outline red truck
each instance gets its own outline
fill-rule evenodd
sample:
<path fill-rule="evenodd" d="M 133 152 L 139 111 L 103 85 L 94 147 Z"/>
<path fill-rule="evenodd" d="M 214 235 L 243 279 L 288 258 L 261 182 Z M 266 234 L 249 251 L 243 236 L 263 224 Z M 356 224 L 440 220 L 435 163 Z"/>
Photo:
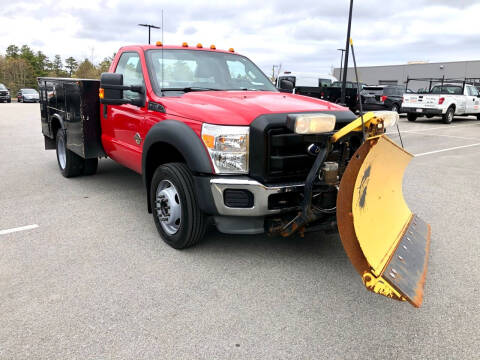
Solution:
<path fill-rule="evenodd" d="M 414 226 L 419 227 L 415 234 L 424 252 L 428 250 L 429 226 L 405 208 L 401 190 L 402 173 L 411 156 L 383 135 L 385 128 L 399 119 L 396 113 L 369 113 L 358 119 L 349 109 L 322 100 L 279 92 L 261 70 L 251 60 L 230 50 L 224 51 L 211 47 L 167 46 L 158 44 L 121 47 L 107 73 L 103 73 L 100 80 L 80 79 L 39 78 L 42 129 L 46 149 L 56 149 L 59 168 L 64 177 L 95 174 L 99 158 L 106 156 L 142 175 L 147 193 L 147 207 L 163 240 L 172 247 L 180 249 L 193 245 L 202 239 L 209 224 L 214 224 L 220 232 L 231 234 L 270 234 L 286 236 L 307 230 L 337 230 L 337 225 L 346 251 L 370 290 L 401 300 L 407 300 L 417 306 L 422 302 L 414 294 L 421 287 L 426 263 L 417 253 L 401 256 L 414 259 L 421 274 L 404 274 L 408 282 L 398 283 L 388 275 L 388 267 L 393 265 L 380 259 L 392 257 L 407 231 Z M 367 237 L 362 230 L 371 218 L 378 218 L 378 224 Z M 380 210 L 383 205 L 400 208 L 395 217 Z M 386 172 L 382 167 L 385 162 L 390 164 Z"/>

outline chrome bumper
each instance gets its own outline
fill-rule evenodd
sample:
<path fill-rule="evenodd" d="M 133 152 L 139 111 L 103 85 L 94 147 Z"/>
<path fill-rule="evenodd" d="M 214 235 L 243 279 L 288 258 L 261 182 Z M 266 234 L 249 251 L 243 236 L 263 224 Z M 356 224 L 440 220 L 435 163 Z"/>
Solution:
<path fill-rule="evenodd" d="M 263 216 L 278 213 L 289 209 L 268 209 L 268 200 L 270 195 L 274 194 L 298 191 L 303 191 L 304 183 L 297 183 L 285 185 L 267 186 L 255 180 L 245 177 L 243 178 L 214 178 L 210 180 L 210 184 L 213 197 L 217 211 L 220 215 L 229 216 Z M 242 189 L 250 191 L 254 195 L 253 206 L 249 208 L 235 208 L 226 206 L 224 202 L 223 192 L 227 189 Z"/>

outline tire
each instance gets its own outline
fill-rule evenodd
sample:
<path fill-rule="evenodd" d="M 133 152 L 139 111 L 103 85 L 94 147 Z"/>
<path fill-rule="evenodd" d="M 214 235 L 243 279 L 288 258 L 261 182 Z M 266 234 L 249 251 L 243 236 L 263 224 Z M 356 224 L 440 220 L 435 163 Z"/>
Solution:
<path fill-rule="evenodd" d="M 66 148 L 66 137 L 65 133 L 62 129 L 58 129 L 56 137 L 56 148 L 57 160 L 59 167 L 60 171 L 64 177 L 68 178 L 77 176 L 81 175 L 84 169 L 84 159 L 79 156 Z"/>
<path fill-rule="evenodd" d="M 93 175 L 97 172 L 98 164 L 98 158 L 93 158 L 91 159 L 85 159 L 84 162 L 83 174 L 86 175 Z"/>
<path fill-rule="evenodd" d="M 442 117 L 444 123 L 446 124 L 450 124 L 453 120 L 455 111 L 453 107 L 449 107 L 446 112 Z"/>
<path fill-rule="evenodd" d="M 393 104 L 391 110 L 392 111 L 399 113 L 400 109 L 401 108 L 397 105 L 399 104 Z"/>
<path fill-rule="evenodd" d="M 478 121 L 479 119 L 480 121 L 480 114 L 478 114 L 476 116 Z"/>
<path fill-rule="evenodd" d="M 183 249 L 194 245 L 202 239 L 205 233 L 207 225 L 207 217 L 199 208 L 194 186 L 192 174 L 185 164 L 181 163 L 170 163 L 159 166 L 156 170 L 152 179 L 150 191 L 150 199 L 152 206 L 152 211 L 155 224 L 160 235 L 167 244 L 176 249 Z"/>
<path fill-rule="evenodd" d="M 7 103 L 11 103 L 11 99 L 9 99 L 8 98 Z"/>
<path fill-rule="evenodd" d="M 408 121 L 415 122 L 417 118 L 417 115 L 416 114 L 408 113 L 407 116 Z"/>

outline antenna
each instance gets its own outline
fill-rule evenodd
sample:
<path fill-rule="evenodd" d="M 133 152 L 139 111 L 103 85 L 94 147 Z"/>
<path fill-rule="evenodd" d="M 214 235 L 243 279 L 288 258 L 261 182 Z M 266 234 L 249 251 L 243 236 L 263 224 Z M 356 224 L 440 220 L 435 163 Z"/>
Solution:
<path fill-rule="evenodd" d="M 162 35 L 161 33 L 162 41 L 162 48 L 161 52 L 162 56 L 162 80 L 161 89 L 163 89 L 164 83 L 164 43 L 164 23 L 163 8 L 161 11 L 161 27 Z M 163 91 L 162 94 L 163 96 Z"/>

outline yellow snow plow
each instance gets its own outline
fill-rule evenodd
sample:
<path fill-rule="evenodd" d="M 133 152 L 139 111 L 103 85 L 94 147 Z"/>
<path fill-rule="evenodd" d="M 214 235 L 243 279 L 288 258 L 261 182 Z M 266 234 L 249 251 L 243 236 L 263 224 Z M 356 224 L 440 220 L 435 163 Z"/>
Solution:
<path fill-rule="evenodd" d="M 410 211 L 403 197 L 402 190 L 403 173 L 413 156 L 397 145 L 385 135 L 385 129 L 395 124 L 399 118 L 396 112 L 368 112 L 335 132 L 329 132 L 336 119 L 330 115 L 302 115 L 293 117 L 286 125 L 297 134 L 305 134 L 307 143 L 313 142 L 308 148 L 308 153 L 316 158 L 307 176 L 301 199 L 300 209 L 293 218 L 287 217 L 273 218 L 267 232 L 286 236 L 307 231 L 338 229 L 345 250 L 368 290 L 396 300 L 407 301 L 416 307 L 421 305 L 426 274 L 430 234 L 430 226 Z"/>
<path fill-rule="evenodd" d="M 417 308 L 421 305 L 426 274 L 430 235 L 430 226 L 410 211 L 403 197 L 402 190 L 403 173 L 413 156 L 398 146 L 382 133 L 390 114 L 384 114 L 366 113 L 363 118 L 366 140 L 355 152 L 342 176 L 337 197 L 337 221 L 340 237 L 345 250 L 352 263 L 361 276 L 364 284 L 370 291 L 395 299 L 409 302 Z M 352 131 L 360 131 L 363 120 L 359 118 L 334 134 L 331 141 L 335 142 Z"/>

